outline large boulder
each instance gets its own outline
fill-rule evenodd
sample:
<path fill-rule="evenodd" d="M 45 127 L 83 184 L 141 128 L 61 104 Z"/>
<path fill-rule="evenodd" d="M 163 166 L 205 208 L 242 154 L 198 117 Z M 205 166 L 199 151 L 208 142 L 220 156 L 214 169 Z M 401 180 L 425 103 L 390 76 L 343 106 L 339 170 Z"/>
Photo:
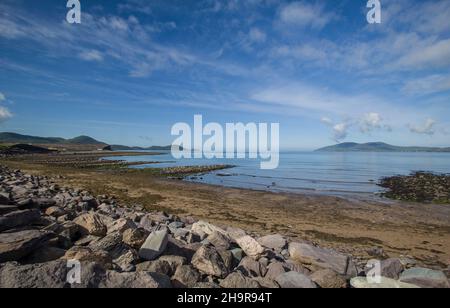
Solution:
<path fill-rule="evenodd" d="M 0 267 L 0 288 L 60 288 L 71 287 L 67 282 L 67 275 L 68 273 L 67 262 L 60 260 L 47 263 L 34 264 L 21 266 L 17 263 L 7 263 Z"/>
<path fill-rule="evenodd" d="M 93 213 L 87 213 L 77 217 L 73 222 L 79 225 L 81 232 L 86 235 L 88 234 L 101 237 L 105 236 L 107 232 L 107 228 L 102 218 L 99 214 Z"/>
<path fill-rule="evenodd" d="M 403 282 L 413 284 L 423 288 L 449 288 L 450 286 L 446 276 L 442 271 L 433 270 L 429 269 L 416 267 L 417 268 L 412 268 L 407 270 L 402 273 L 400 277 L 400 281 Z"/>
<path fill-rule="evenodd" d="M 172 285 L 176 288 L 193 288 L 197 283 L 200 280 L 201 276 L 199 272 L 194 268 L 190 265 L 183 265 L 179 267 L 178 267 L 175 273 L 172 278 Z"/>
<path fill-rule="evenodd" d="M 0 263 L 11 261 L 17 261 L 33 252 L 44 245 L 53 237 L 53 233 L 35 230 L 27 230 L 23 231 L 8 233 L 0 233 Z"/>
<path fill-rule="evenodd" d="M 170 265 L 171 269 L 171 273 L 174 274 L 178 267 L 179 267 L 187 264 L 187 260 L 185 257 L 172 255 L 164 255 L 166 256 L 162 256 L 158 259 L 161 261 L 164 261 L 168 263 Z"/>
<path fill-rule="evenodd" d="M 123 236 L 122 238 L 123 242 L 133 248 L 138 249 L 144 244 L 146 240 L 150 233 L 146 230 L 141 228 L 136 228 L 138 229 L 127 229 L 127 230 L 123 232 Z"/>
<path fill-rule="evenodd" d="M 259 283 L 252 279 L 244 276 L 241 272 L 233 272 L 220 282 L 220 286 L 223 288 L 232 289 L 254 289 L 259 288 L 261 287 Z"/>
<path fill-rule="evenodd" d="M 128 250 L 126 246 L 122 243 L 122 234 L 118 231 L 114 233 L 111 233 L 100 239 L 89 244 L 89 247 L 93 249 L 94 250 L 105 251 L 109 253 L 112 257 L 113 259 L 117 258 L 124 253 L 124 251 Z"/>
<path fill-rule="evenodd" d="M 311 279 L 307 276 L 303 274 L 296 272 L 291 272 L 293 271 L 289 272 L 285 272 L 287 273 L 282 274 L 276 278 L 276 282 L 280 285 L 281 288 L 317 288 L 317 287 Z"/>
<path fill-rule="evenodd" d="M 217 232 L 227 235 L 226 231 L 218 227 L 203 221 L 198 221 L 192 225 L 191 230 L 194 233 L 200 235 L 204 234 L 208 236 L 209 235 L 214 234 L 212 233 Z"/>
<path fill-rule="evenodd" d="M 293 260 L 298 261 L 304 264 L 309 264 L 318 266 L 324 268 L 328 268 L 333 270 L 340 275 L 349 276 L 353 277 L 357 275 L 357 271 L 356 267 L 350 257 L 339 253 L 335 251 L 318 247 L 303 243 L 290 243 L 289 248 L 289 254 Z"/>
<path fill-rule="evenodd" d="M 36 209 L 32 209 L 28 210 L 17 211 L 11 212 L 0 217 L 0 232 L 11 229 L 19 227 L 28 225 L 39 220 L 41 216 L 40 211 Z"/>
<path fill-rule="evenodd" d="M 237 243 L 242 249 L 246 254 L 246 255 L 255 259 L 259 259 L 260 256 L 264 253 L 264 249 L 255 239 L 250 236 L 243 236 L 245 237 L 241 237 L 236 240 Z"/>
<path fill-rule="evenodd" d="M 237 268 L 238 271 L 242 272 L 245 276 L 250 277 L 263 277 L 266 275 L 267 269 L 264 265 L 257 261 L 249 257 L 244 257 L 241 261 Z"/>
<path fill-rule="evenodd" d="M 139 251 L 139 255 L 142 259 L 151 261 L 155 259 L 161 255 L 165 250 L 167 246 L 168 240 L 168 233 L 166 229 L 158 231 L 152 232 L 141 247 Z"/>
<path fill-rule="evenodd" d="M 272 249 L 276 251 L 280 251 L 284 249 L 285 248 L 287 244 L 287 240 L 282 236 L 278 234 L 274 234 L 276 235 L 270 235 L 262 237 L 256 240 L 263 246 Z"/>
<path fill-rule="evenodd" d="M 288 271 L 284 265 L 280 262 L 274 262 L 270 264 L 269 264 L 267 268 L 267 272 L 266 273 L 265 278 L 272 280 L 276 280 L 276 278 L 282 274 L 286 273 Z"/>
<path fill-rule="evenodd" d="M 380 261 L 380 273 L 382 277 L 390 278 L 396 280 L 398 280 L 402 271 L 404 270 L 404 267 L 400 259 L 394 258 L 384 260 Z M 365 269 L 366 274 L 367 276 L 369 272 L 374 269 L 371 265 L 372 263 L 369 262 Z"/>
<path fill-rule="evenodd" d="M 196 252 L 192 258 L 191 262 L 194 267 L 203 273 L 217 277 L 224 278 L 228 274 L 228 270 L 221 256 L 217 250 L 213 246 L 209 245 L 204 245 Z"/>
<path fill-rule="evenodd" d="M 377 289 L 392 289 L 403 288 L 408 289 L 415 288 L 419 288 L 418 286 L 411 284 L 402 282 L 392 279 L 384 277 L 380 277 L 380 280 L 376 282 L 375 280 L 373 281 L 369 280 L 365 277 L 355 277 L 350 280 L 350 284 L 352 288 L 363 289 L 368 289 L 372 288 Z"/>
<path fill-rule="evenodd" d="M 107 226 L 107 232 L 108 234 L 117 232 L 124 233 L 124 231 L 128 230 L 129 229 L 136 229 L 137 227 L 135 223 L 132 220 L 124 218 L 119 218 L 121 219 L 116 220 Z"/>
<path fill-rule="evenodd" d="M 217 232 L 219 231 L 214 231 L 213 233 L 209 235 L 206 239 L 208 242 L 214 246 L 219 250 L 227 250 L 231 247 L 230 238 L 223 233 Z"/>
<path fill-rule="evenodd" d="M 113 271 L 108 271 L 103 281 L 99 285 L 100 288 L 170 288 L 172 287 L 169 276 L 159 274 L 147 272 L 125 273 L 121 273 Z"/>
<path fill-rule="evenodd" d="M 88 247 L 74 246 L 66 252 L 62 259 L 67 261 L 72 260 L 76 260 L 80 262 L 92 263 L 96 263 L 106 268 L 112 268 L 112 259 L 110 255 L 105 251 L 98 250 L 94 250 Z"/>
<path fill-rule="evenodd" d="M 166 261 L 158 259 L 158 260 L 151 261 L 147 261 L 142 263 L 137 264 L 136 269 L 138 271 L 155 272 L 153 273 L 163 274 L 168 276 L 172 276 L 174 273 L 170 264 Z"/>
<path fill-rule="evenodd" d="M 347 287 L 347 280 L 343 277 L 337 274 L 337 273 L 330 269 L 324 269 L 313 273 L 310 277 L 313 282 L 317 284 L 320 288 L 330 288 L 334 289 L 339 288 L 343 288 Z"/>
<path fill-rule="evenodd" d="M 18 210 L 18 207 L 14 205 L 4 205 L 0 204 L 0 215 L 4 215 L 8 213 L 13 212 Z"/>

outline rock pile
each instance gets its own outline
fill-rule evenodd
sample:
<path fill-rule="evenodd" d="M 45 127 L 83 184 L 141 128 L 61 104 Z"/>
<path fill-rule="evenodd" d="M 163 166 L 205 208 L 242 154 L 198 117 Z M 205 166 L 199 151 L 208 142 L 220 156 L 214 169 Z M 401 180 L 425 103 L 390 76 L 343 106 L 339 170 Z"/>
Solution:
<path fill-rule="evenodd" d="M 21 172 L 0 167 L 0 287 L 114 288 L 314 288 L 373 287 L 362 277 L 364 269 L 358 269 L 351 257 L 306 243 L 293 242 L 281 235 L 257 236 L 236 228 L 216 226 L 190 217 L 179 217 L 160 212 L 145 212 L 141 206 L 130 208 L 120 206 L 114 198 L 106 196 L 93 196 L 86 191 L 60 187 L 47 177 L 27 175 Z M 401 287 L 448 287 L 447 277 L 441 272 L 418 268 L 407 269 L 398 259 L 387 259 L 380 264 L 384 277 L 378 286 Z"/>
<path fill-rule="evenodd" d="M 418 202 L 437 203 L 441 203 L 450 204 L 450 175 L 446 174 L 437 174 L 425 172 L 416 172 L 408 176 L 394 176 L 381 179 L 379 186 L 389 189 L 384 195 L 389 198 L 399 200 Z"/>

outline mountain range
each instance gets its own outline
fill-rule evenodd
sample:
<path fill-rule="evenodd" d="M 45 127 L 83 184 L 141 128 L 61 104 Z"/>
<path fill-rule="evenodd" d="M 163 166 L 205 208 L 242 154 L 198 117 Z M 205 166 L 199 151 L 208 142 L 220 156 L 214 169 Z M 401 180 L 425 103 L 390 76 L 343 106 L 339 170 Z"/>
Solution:
<path fill-rule="evenodd" d="M 422 147 L 412 146 L 408 147 L 400 146 L 396 146 L 381 142 L 377 142 L 365 143 L 362 144 L 358 143 L 346 142 L 348 143 L 342 143 L 318 149 L 316 152 L 450 152 L 450 147 L 446 148 L 432 147 Z"/>
<path fill-rule="evenodd" d="M 141 150 L 157 150 L 155 151 L 171 150 L 171 146 L 162 146 L 140 147 L 132 147 L 120 145 L 110 145 L 109 147 L 107 143 L 100 141 L 88 136 L 80 136 L 70 139 L 66 139 L 58 137 L 41 137 L 17 134 L 18 133 L 4 132 L 0 134 L 0 143 L 15 144 L 23 144 L 46 145 L 69 145 L 92 146 L 96 146 L 99 148 L 103 148 L 107 146 L 110 149 L 116 151 Z"/>

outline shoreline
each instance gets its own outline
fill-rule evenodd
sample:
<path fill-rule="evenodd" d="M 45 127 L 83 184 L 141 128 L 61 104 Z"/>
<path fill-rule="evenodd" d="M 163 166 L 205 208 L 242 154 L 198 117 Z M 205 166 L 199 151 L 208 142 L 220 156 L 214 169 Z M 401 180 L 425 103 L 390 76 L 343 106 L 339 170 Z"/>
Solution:
<path fill-rule="evenodd" d="M 449 266 L 450 254 L 450 205 L 421 204 L 388 200 L 381 202 L 370 200 L 350 200 L 339 197 L 279 192 L 281 193 L 226 187 L 169 179 L 167 177 L 155 176 L 154 172 L 143 169 L 116 169 L 94 170 L 48 166 L 21 161 L 4 162 L 12 168 L 20 169 L 28 173 L 54 176 L 61 185 L 86 189 L 99 195 L 103 194 L 114 195 L 125 204 L 142 204 L 146 210 L 160 210 L 182 216 L 190 216 L 206 220 L 212 223 L 237 227 L 262 234 L 279 233 L 291 238 L 301 238 L 344 253 L 350 253 L 361 260 L 367 260 L 371 258 L 367 251 L 377 247 L 383 248 L 385 252 L 391 256 L 409 256 L 428 266 L 444 269 Z"/>

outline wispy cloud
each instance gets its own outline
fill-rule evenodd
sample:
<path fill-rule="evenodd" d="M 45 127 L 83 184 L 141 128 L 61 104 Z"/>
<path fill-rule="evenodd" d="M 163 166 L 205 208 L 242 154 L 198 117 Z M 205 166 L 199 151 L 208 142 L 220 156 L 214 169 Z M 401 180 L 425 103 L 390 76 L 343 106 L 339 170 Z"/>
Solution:
<path fill-rule="evenodd" d="M 89 61 L 96 61 L 100 62 L 103 61 L 103 54 L 100 52 L 96 50 L 87 50 L 89 51 L 84 51 L 79 54 L 79 57 L 84 60 Z"/>
<path fill-rule="evenodd" d="M 279 13 L 279 18 L 281 22 L 292 26 L 293 25 L 304 28 L 315 29 L 319 30 L 323 28 L 328 24 L 336 17 L 334 13 L 325 10 L 324 5 L 318 2 L 314 3 L 303 1 L 293 2 L 282 7 Z"/>

